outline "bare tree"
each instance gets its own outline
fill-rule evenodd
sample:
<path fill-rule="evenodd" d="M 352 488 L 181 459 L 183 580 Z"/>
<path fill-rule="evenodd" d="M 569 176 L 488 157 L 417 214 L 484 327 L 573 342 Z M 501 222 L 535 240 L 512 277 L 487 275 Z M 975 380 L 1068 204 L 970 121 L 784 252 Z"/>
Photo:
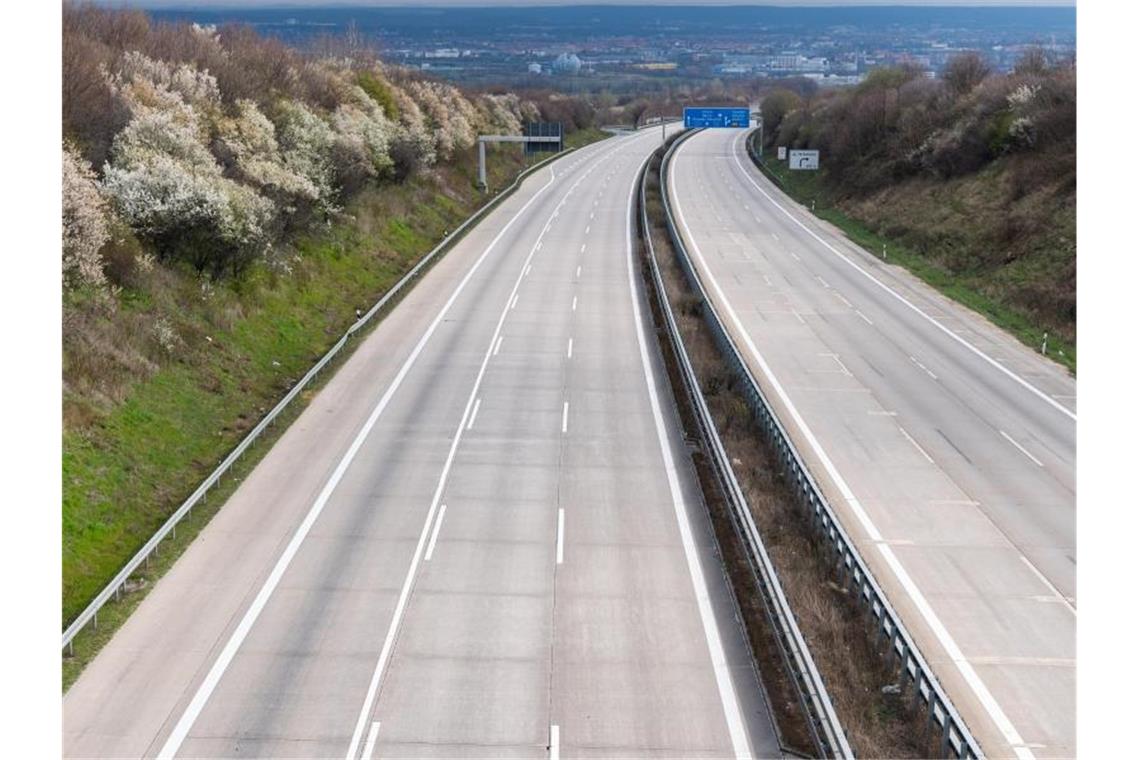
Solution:
<path fill-rule="evenodd" d="M 967 95 L 990 74 L 992 70 L 988 62 L 977 52 L 966 52 L 951 58 L 948 62 L 942 74 L 942 78 L 956 95 Z"/>

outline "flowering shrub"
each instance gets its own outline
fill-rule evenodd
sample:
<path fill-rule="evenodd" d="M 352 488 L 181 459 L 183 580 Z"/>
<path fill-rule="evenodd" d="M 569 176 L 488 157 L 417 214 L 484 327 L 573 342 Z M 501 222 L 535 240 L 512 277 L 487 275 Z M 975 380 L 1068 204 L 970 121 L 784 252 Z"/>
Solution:
<path fill-rule="evenodd" d="M 321 190 L 311 178 L 286 164 L 280 152 L 274 124 L 261 112 L 253 101 L 243 100 L 237 103 L 238 116 L 221 120 L 218 125 L 218 149 L 232 164 L 240 178 L 278 200 L 282 205 L 281 211 L 290 214 L 296 212 L 298 204 L 315 205 L 321 201 Z"/>
<path fill-rule="evenodd" d="M 63 151 L 62 194 L 62 267 L 64 283 L 69 286 L 86 285 L 100 287 L 106 283 L 100 251 L 109 238 L 106 204 L 102 198 L 94 172 L 73 147 L 65 144 Z"/>

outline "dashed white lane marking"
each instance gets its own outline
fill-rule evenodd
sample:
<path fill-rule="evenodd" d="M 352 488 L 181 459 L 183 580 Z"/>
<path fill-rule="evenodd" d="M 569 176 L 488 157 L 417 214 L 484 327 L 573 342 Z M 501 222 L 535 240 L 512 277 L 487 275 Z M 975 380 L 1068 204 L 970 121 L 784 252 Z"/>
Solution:
<path fill-rule="evenodd" d="M 770 278 L 766 273 L 763 277 L 765 284 L 771 287 L 773 284 Z"/>
<path fill-rule="evenodd" d="M 580 248 L 580 253 L 584 253 L 586 249 L 586 245 L 587 244 L 583 243 Z"/>
<path fill-rule="evenodd" d="M 853 305 L 847 298 L 843 296 L 843 294 L 836 290 L 837 291 L 833 291 L 834 295 L 845 304 L 848 308 L 853 308 Z"/>
<path fill-rule="evenodd" d="M 572 302 L 572 311 L 576 311 L 578 301 L 577 296 L 574 296 Z"/>
<path fill-rule="evenodd" d="M 581 272 L 581 265 L 578 265 L 576 271 L 576 278 L 580 278 Z"/>
<path fill-rule="evenodd" d="M 636 179 L 631 183 L 626 207 L 629 211 L 626 236 L 626 251 L 629 292 L 633 307 L 634 324 L 642 367 L 667 481 L 702 625 L 735 758 L 741 760 L 751 757 L 751 752 L 718 626 L 712 607 L 708 588 L 697 552 L 679 480 L 677 462 L 665 426 L 664 420 L 654 385 L 646 339 L 643 334 L 644 322 L 635 283 L 632 232 L 634 226 L 633 201 L 637 183 Z"/>
<path fill-rule="evenodd" d="M 829 284 L 821 276 L 817 275 L 816 276 L 817 281 L 826 289 L 830 288 Z"/>
<path fill-rule="evenodd" d="M 929 464 L 934 464 L 934 460 L 932 458 L 905 429 L 900 426 L 898 428 L 903 435 L 922 456 L 927 460 Z"/>
<path fill-rule="evenodd" d="M 550 728 L 549 743 L 549 756 L 550 760 L 559 760 L 560 756 L 560 730 L 558 725 L 551 725 Z"/>
<path fill-rule="evenodd" d="M 1037 467 L 1044 467 L 1043 462 L 1038 459 L 1025 448 L 1009 435 L 1005 431 L 999 430 L 1000 434 L 1010 443 L 1015 447 L 1025 456 L 1031 460 Z"/>
<path fill-rule="evenodd" d="M 503 340 L 504 335 L 500 335 L 497 340 L 492 354 L 497 356 L 501 347 Z"/>
<path fill-rule="evenodd" d="M 591 227 L 589 226 L 591 225 L 587 225 L 587 226 L 585 229 L 585 235 L 589 235 Z"/>
<path fill-rule="evenodd" d="M 801 258 L 795 253 L 791 251 L 788 252 L 791 257 L 798 262 L 800 262 Z"/>
<path fill-rule="evenodd" d="M 797 310 L 792 310 L 793 314 L 801 324 L 806 325 L 806 322 L 801 314 Z"/>
<path fill-rule="evenodd" d="M 567 355 L 567 359 L 572 358 L 573 348 L 573 338 L 569 338 L 568 340 Z"/>
<path fill-rule="evenodd" d="M 434 550 L 447 508 L 446 504 L 441 504 L 439 512 L 424 557 L 425 561 L 430 561 L 434 554 Z"/>
<path fill-rule="evenodd" d="M 568 429 L 568 407 L 569 403 L 568 401 L 564 401 L 562 413 L 562 422 L 561 427 L 562 433 L 566 433 Z"/>
<path fill-rule="evenodd" d="M 909 359 L 918 367 L 927 374 L 933 379 L 937 381 L 938 379 L 937 375 L 932 371 L 928 368 L 914 356 L 909 356 Z"/>
<path fill-rule="evenodd" d="M 481 398 L 477 398 L 466 428 L 467 430 L 471 430 L 474 424 L 481 405 Z"/>
<path fill-rule="evenodd" d="M 1021 560 L 1033 573 L 1065 606 L 1075 616 L 1077 611 L 1071 602 L 1070 598 L 1063 595 L 1057 587 L 1051 582 L 1044 575 L 1028 558 L 1022 555 Z"/>
<path fill-rule="evenodd" d="M 854 311 L 857 315 L 870 325 L 874 324 L 871 319 L 867 317 L 864 313 L 857 309 Z"/>
<path fill-rule="evenodd" d="M 556 564 L 562 564 L 564 555 L 565 508 L 559 508 L 558 513 L 557 535 L 556 542 Z"/>
<path fill-rule="evenodd" d="M 369 760 L 373 757 L 375 745 L 380 724 L 377 720 L 371 724 L 362 755 L 362 760 Z"/>

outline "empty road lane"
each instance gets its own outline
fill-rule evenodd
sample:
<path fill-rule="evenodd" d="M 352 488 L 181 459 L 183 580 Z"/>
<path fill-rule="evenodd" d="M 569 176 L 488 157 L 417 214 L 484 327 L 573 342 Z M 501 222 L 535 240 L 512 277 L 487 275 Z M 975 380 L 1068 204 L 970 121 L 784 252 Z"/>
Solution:
<path fill-rule="evenodd" d="M 843 522 L 987 754 L 998 756 L 1072 756 L 1075 752 L 1076 543 L 1075 538 L 1075 381 L 1061 368 L 1041 358 L 981 318 L 940 295 L 905 272 L 871 256 L 787 198 L 753 166 L 745 151 L 743 130 L 711 130 L 695 135 L 678 149 L 667 180 L 681 230 L 718 311 Z"/>
<path fill-rule="evenodd" d="M 614 138 L 575 152 L 538 171 L 447 255 L 357 349 L 64 697 L 66 756 L 293 757 L 477 756 L 492 757 L 650 756 L 733 757 L 776 754 L 774 734 L 714 551 L 708 522 L 674 417 L 630 252 L 631 196 L 638 168 L 661 137 L 656 131 Z"/>

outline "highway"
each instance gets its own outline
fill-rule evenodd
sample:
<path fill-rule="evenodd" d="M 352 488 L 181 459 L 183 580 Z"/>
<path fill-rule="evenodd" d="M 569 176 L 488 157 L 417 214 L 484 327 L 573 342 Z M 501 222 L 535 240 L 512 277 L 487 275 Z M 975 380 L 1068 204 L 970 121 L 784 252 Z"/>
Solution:
<path fill-rule="evenodd" d="M 591 145 L 540 169 L 441 260 L 357 348 L 64 696 L 64 754 L 69 757 L 740 757 L 778 755 L 774 730 L 740 629 L 653 337 L 631 241 L 631 201 L 638 168 L 661 139 L 653 129 Z"/>
<path fill-rule="evenodd" d="M 717 311 L 845 527 L 988 756 L 1070 757 L 1076 754 L 1076 645 L 1075 380 L 1064 370 L 902 270 L 871 255 L 788 198 L 753 165 L 745 152 L 745 130 L 713 129 L 696 134 L 677 149 L 667 180 L 679 227 Z"/>

